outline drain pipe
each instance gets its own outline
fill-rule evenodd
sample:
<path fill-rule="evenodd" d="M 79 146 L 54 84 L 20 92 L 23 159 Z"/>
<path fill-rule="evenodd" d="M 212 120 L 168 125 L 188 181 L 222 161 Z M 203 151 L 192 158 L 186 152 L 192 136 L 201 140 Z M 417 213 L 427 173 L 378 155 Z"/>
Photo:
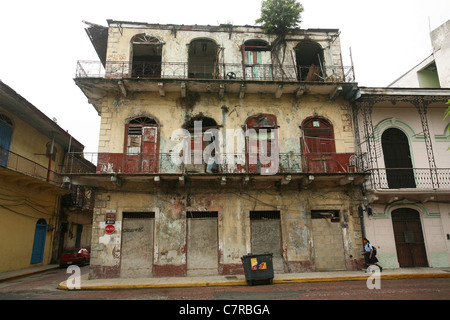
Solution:
<path fill-rule="evenodd" d="M 47 176 L 47 182 L 51 181 L 50 180 L 51 169 L 52 163 L 53 154 L 54 146 L 54 136 L 53 134 L 52 138 L 50 150 L 49 156 L 49 160 Z"/>

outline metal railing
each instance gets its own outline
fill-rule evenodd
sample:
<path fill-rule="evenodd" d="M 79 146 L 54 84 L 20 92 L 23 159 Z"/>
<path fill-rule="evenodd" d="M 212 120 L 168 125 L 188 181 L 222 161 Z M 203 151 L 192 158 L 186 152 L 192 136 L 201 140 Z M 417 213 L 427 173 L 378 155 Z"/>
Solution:
<path fill-rule="evenodd" d="M 120 61 L 107 61 L 104 67 L 100 61 L 78 61 L 76 73 L 76 78 L 101 78 L 112 79 L 135 78 L 178 79 L 220 79 L 224 80 L 269 81 L 300 81 L 323 82 L 355 82 L 353 67 L 333 66 L 325 66 L 319 69 L 312 66 L 305 66 L 287 65 L 279 66 L 271 64 L 242 64 L 238 63 L 204 64 L 194 64 L 186 62 L 142 62 Z"/>
<path fill-rule="evenodd" d="M 450 189 L 450 168 L 440 168 L 436 169 L 426 168 L 379 168 L 368 170 L 372 174 L 366 184 L 366 189 L 370 190 L 385 189 L 399 189 L 404 188 L 427 189 Z"/>
<path fill-rule="evenodd" d="M 94 173 L 86 169 L 86 161 L 94 163 L 96 167 L 96 174 L 175 174 L 206 173 L 236 174 L 241 173 L 262 173 L 266 172 L 279 173 L 352 173 L 356 172 L 356 166 L 354 162 L 354 154 L 350 153 L 305 154 L 293 153 L 282 153 L 276 158 L 269 156 L 265 159 L 261 159 L 257 154 L 222 154 L 218 165 L 212 158 L 206 161 L 202 159 L 200 163 L 195 163 L 193 155 L 185 162 L 182 157 L 170 153 L 148 154 L 144 153 L 136 154 L 114 153 L 88 153 L 84 152 L 83 157 L 78 153 L 68 153 L 66 164 L 63 169 L 64 174 L 79 174 Z"/>
<path fill-rule="evenodd" d="M 44 181 L 48 182 L 55 185 L 61 186 L 63 182 L 63 179 L 61 175 L 53 170 L 50 170 L 46 167 L 36 162 L 18 154 L 0 147 L 0 166 L 4 167 L 9 169 L 38 179 Z"/>

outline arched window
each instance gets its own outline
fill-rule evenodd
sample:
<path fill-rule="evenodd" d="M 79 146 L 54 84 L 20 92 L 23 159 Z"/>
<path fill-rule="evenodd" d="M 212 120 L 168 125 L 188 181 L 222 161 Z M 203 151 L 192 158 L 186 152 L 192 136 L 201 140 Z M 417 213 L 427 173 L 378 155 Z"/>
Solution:
<path fill-rule="evenodd" d="M 218 50 L 219 48 L 215 41 L 208 39 L 197 39 L 192 41 L 189 45 L 188 54 L 188 74 L 189 78 L 211 79 L 215 78 L 219 71 L 219 67 L 218 62 L 219 54 Z"/>
<path fill-rule="evenodd" d="M 320 117 L 313 117 L 307 119 L 303 121 L 302 126 L 304 141 L 303 145 L 302 145 L 304 153 L 334 153 L 335 151 L 334 131 L 333 126 L 327 119 Z"/>
<path fill-rule="evenodd" d="M 130 120 L 126 127 L 126 172 L 130 173 L 135 172 L 142 172 L 144 173 L 157 172 L 159 164 L 159 127 L 158 122 L 154 119 L 147 117 L 138 117 Z"/>
<path fill-rule="evenodd" d="M 43 257 L 45 248 L 46 233 L 47 225 L 45 219 L 39 219 L 36 224 L 33 244 L 31 260 L 30 264 L 40 263 L 43 261 Z"/>
<path fill-rule="evenodd" d="M 162 44 L 157 38 L 144 34 L 140 34 L 133 37 L 131 41 L 132 73 L 132 77 L 143 78 L 161 78 L 162 49 Z"/>
<path fill-rule="evenodd" d="M 390 189 L 405 188 L 416 188 L 410 150 L 409 141 L 407 136 L 402 130 L 395 128 L 389 128 L 383 132 L 381 139 L 388 185 Z"/>
<path fill-rule="evenodd" d="M 324 70 L 323 72 L 324 65 L 323 48 L 317 43 L 313 41 L 306 40 L 299 43 L 295 48 L 297 68 L 298 70 L 297 76 L 299 81 L 321 81 L 324 77 Z"/>
<path fill-rule="evenodd" d="M 7 166 L 10 146 L 13 128 L 13 124 L 9 117 L 3 114 L 0 114 L 0 166 L 4 166 L 5 167 Z"/>

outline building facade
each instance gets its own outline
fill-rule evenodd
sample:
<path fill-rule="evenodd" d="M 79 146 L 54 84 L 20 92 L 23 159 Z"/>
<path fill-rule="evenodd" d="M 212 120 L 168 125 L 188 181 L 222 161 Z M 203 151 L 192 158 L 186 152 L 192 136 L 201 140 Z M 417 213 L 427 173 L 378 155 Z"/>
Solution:
<path fill-rule="evenodd" d="M 66 246 L 72 246 L 71 239 L 78 240 L 79 245 L 90 246 L 92 208 L 81 206 L 71 200 L 85 196 L 84 190 L 66 183 L 61 175 L 68 150 L 82 152 L 84 146 L 7 85 L 0 81 L 0 210 L 2 221 L 0 228 L 0 272 L 4 272 L 57 262 L 61 250 Z M 78 226 L 81 230 L 73 235 L 72 230 Z"/>
<path fill-rule="evenodd" d="M 365 184 L 365 195 L 368 199 L 364 212 L 364 226 L 367 237 L 378 249 L 378 257 L 383 267 L 388 268 L 411 267 L 450 267 L 450 167 L 448 122 L 443 120 L 446 103 L 450 96 L 450 89 L 378 88 L 361 88 L 355 103 L 355 120 L 360 149 L 358 150 L 360 170 L 372 173 Z"/>
<path fill-rule="evenodd" d="M 411 267 L 450 267 L 450 187 L 449 183 L 450 171 L 449 136 L 448 121 L 443 120 L 450 96 L 450 59 L 450 20 L 429 33 L 433 51 L 430 56 L 396 80 L 386 88 L 361 88 L 356 97 L 354 108 L 360 159 L 361 170 L 373 173 L 365 185 L 365 192 L 369 205 L 364 213 L 365 219 L 364 226 L 368 237 L 379 249 L 379 258 L 383 266 L 388 268 Z"/>
<path fill-rule="evenodd" d="M 367 175 L 356 169 L 355 141 L 350 98 L 357 91 L 351 69 L 342 65 L 338 29 L 292 30 L 285 39 L 285 48 L 276 46 L 276 36 L 266 34 L 258 27 L 222 25 L 216 27 L 206 26 L 162 25 L 108 20 L 108 27 L 89 24 L 86 30 L 99 56 L 99 62 L 79 61 L 75 82 L 102 117 L 98 152 L 83 154 L 97 164 L 96 173 L 85 174 L 66 167 L 65 174 L 75 184 L 95 188 L 96 197 L 92 235 L 91 278 L 180 276 L 203 274 L 243 274 L 241 257 L 249 253 L 272 252 L 275 272 L 296 272 L 322 270 L 353 270 L 362 267 L 361 247 L 362 243 L 361 224 L 358 208 L 362 200 L 361 186 Z M 73 152 L 74 164 L 78 155 Z"/>

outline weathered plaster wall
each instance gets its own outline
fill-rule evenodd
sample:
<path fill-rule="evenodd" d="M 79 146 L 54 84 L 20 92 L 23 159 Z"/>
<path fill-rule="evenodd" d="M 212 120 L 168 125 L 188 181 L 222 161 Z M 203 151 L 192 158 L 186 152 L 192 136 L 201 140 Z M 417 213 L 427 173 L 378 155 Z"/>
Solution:
<path fill-rule="evenodd" d="M 214 119 L 221 126 L 220 131 L 226 137 L 226 130 L 240 130 L 248 117 L 261 113 L 267 113 L 276 115 L 279 128 L 279 139 L 280 153 L 300 153 L 300 141 L 301 131 L 299 127 L 304 119 L 311 116 L 321 116 L 327 118 L 334 126 L 337 153 L 349 153 L 354 152 L 354 136 L 350 113 L 350 108 L 347 102 L 340 98 L 331 103 L 327 96 L 305 96 L 297 100 L 287 95 L 277 99 L 265 94 L 248 94 L 244 100 L 227 94 L 223 100 L 218 98 L 217 94 L 201 94 L 193 108 L 186 108 L 181 105 L 178 94 L 168 94 L 164 97 L 160 97 L 158 93 L 140 93 L 127 98 L 110 97 L 104 101 L 101 115 L 102 119 L 100 134 L 99 152 L 122 153 L 124 149 L 125 133 L 125 125 L 131 119 L 141 116 L 148 116 L 157 120 L 160 124 L 160 153 L 169 153 L 178 142 L 170 139 L 175 130 L 182 128 L 183 123 L 192 117 L 201 114 Z"/>
<path fill-rule="evenodd" d="M 121 190 L 111 190 L 99 195 L 95 211 L 91 268 L 91 277 L 119 277 L 121 258 L 121 228 L 122 212 L 139 211 L 155 211 L 154 248 L 153 272 L 154 276 L 182 276 L 186 274 L 187 221 L 186 211 L 218 211 L 218 260 L 220 274 L 242 273 L 241 257 L 252 250 L 249 211 L 279 210 L 281 215 L 282 253 L 286 263 L 283 269 L 287 272 L 314 270 L 315 266 L 310 210 L 340 210 L 341 216 L 339 225 L 342 229 L 344 247 L 342 253 L 348 268 L 352 269 L 359 263 L 361 246 L 360 229 L 357 207 L 360 197 L 359 190 L 350 187 L 344 190 L 335 186 L 316 188 L 299 192 L 297 188 L 279 191 L 269 187 L 261 189 L 251 187 L 244 189 L 230 187 L 207 189 L 200 187 L 160 191 L 151 188 L 145 191 L 132 190 L 125 184 Z M 109 235 L 104 232 L 106 209 L 117 211 L 117 220 L 114 233 Z"/>
<path fill-rule="evenodd" d="M 112 27 L 109 30 L 107 57 L 107 61 L 130 61 L 130 46 L 131 40 L 135 35 L 142 34 L 157 38 L 163 44 L 162 51 L 162 62 L 188 62 L 188 46 L 192 40 L 199 39 L 211 39 L 219 46 L 225 48 L 223 63 L 242 63 L 242 54 L 240 47 L 246 40 L 264 40 L 271 43 L 275 40 L 275 36 L 264 34 L 261 28 L 255 27 L 213 28 L 168 26 L 158 26 L 158 28 L 152 28 L 134 26 L 130 28 L 125 27 L 120 29 Z M 287 65 L 295 65 L 295 54 L 294 49 L 297 44 L 303 40 L 309 40 L 317 42 L 324 49 L 324 64 L 328 66 L 341 66 L 342 64 L 340 41 L 335 32 L 313 32 L 306 30 L 302 30 L 289 35 L 284 60 L 280 59 Z"/>

